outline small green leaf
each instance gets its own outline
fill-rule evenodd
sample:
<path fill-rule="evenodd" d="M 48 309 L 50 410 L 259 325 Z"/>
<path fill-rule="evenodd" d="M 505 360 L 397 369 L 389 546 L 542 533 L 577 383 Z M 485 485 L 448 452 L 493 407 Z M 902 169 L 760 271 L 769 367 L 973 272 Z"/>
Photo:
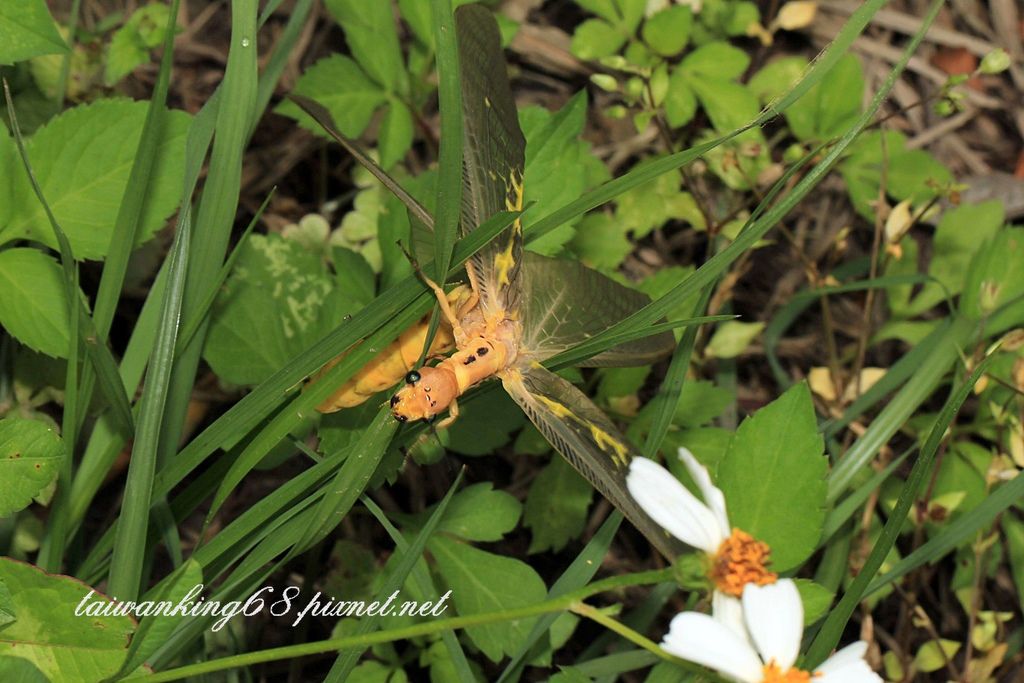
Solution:
<path fill-rule="evenodd" d="M 669 79 L 669 85 L 664 102 L 665 113 L 668 124 L 672 127 L 679 127 L 691 122 L 696 112 L 698 103 L 694 92 L 690 85 L 686 71 L 681 67 L 675 67 Z"/>
<path fill-rule="evenodd" d="M 679 174 L 667 173 L 659 176 L 653 180 L 619 195 L 616 205 L 615 220 L 620 224 L 623 231 L 632 231 L 637 238 L 647 236 L 653 229 L 661 227 L 671 220 L 685 221 L 695 229 L 702 230 L 706 228 L 706 222 L 692 195 L 682 190 Z M 650 163 L 657 161 L 657 156 L 634 165 L 631 171 L 635 171 Z"/>
<path fill-rule="evenodd" d="M 802 141 L 823 141 L 842 135 L 860 115 L 865 84 L 860 63 L 855 55 L 845 55 L 825 77 L 801 98 L 785 111 L 785 116 L 794 135 Z"/>
<path fill-rule="evenodd" d="M 150 51 L 164 42 L 166 29 L 169 18 L 169 9 L 167 5 L 159 4 L 150 4 L 136 10 L 124 25 L 115 32 L 108 47 L 104 80 L 111 87 L 136 68 L 150 60 Z"/>
<path fill-rule="evenodd" d="M 16 0 L 18 1 L 0 3 L 0 65 L 9 65 L 35 56 L 67 52 L 68 48 L 61 36 L 43 0 Z"/>
<path fill-rule="evenodd" d="M 749 81 L 748 87 L 762 102 L 766 103 L 786 93 L 800 78 L 807 68 L 809 62 L 803 57 L 797 56 L 777 58 L 758 71 Z"/>
<path fill-rule="evenodd" d="M 34 497 L 55 480 L 62 460 L 65 456 L 63 442 L 50 426 L 36 420 L 17 418 L 0 419 L 0 517 L 5 517 L 28 506 Z"/>
<path fill-rule="evenodd" d="M 528 552 L 532 554 L 549 550 L 556 552 L 564 548 L 567 543 L 581 534 L 587 521 L 587 514 L 594 490 L 563 457 L 553 457 L 549 463 L 536 477 L 531 485 L 526 501 L 524 515 L 524 525 L 531 529 L 532 538 Z"/>
<path fill-rule="evenodd" d="M 406 75 L 392 10 L 392 2 L 377 2 L 367 3 L 362 0 L 325 0 L 327 9 L 343 28 L 348 46 L 358 63 L 372 79 L 390 93 L 404 93 L 407 88 Z"/>
<path fill-rule="evenodd" d="M 746 323 L 739 321 L 728 321 L 720 324 L 715 331 L 705 350 L 705 354 L 709 357 L 726 358 L 733 358 L 743 353 L 750 344 L 754 341 L 764 328 L 765 324 L 761 322 Z"/>
<path fill-rule="evenodd" d="M 685 57 L 681 63 L 681 68 L 691 75 L 715 81 L 731 81 L 743 74 L 750 62 L 750 58 L 746 52 L 726 42 L 720 41 L 703 45 Z"/>
<path fill-rule="evenodd" d="M 386 93 L 380 86 L 373 82 L 356 62 L 340 54 L 333 54 L 317 62 L 301 76 L 295 87 L 295 93 L 312 98 L 328 109 L 339 131 L 349 137 L 358 137 L 366 128 L 375 110 L 386 102 Z M 286 99 L 277 107 L 276 112 L 296 119 L 300 125 L 318 135 L 326 137 L 324 130 L 292 101 Z"/>
<path fill-rule="evenodd" d="M 1024 272 L 1024 228 L 1009 228 L 1000 232 L 982 247 L 971 262 L 965 282 L 961 304 L 963 312 L 974 319 L 979 319 L 1003 305 L 1024 295 L 1024 278 L 1020 277 L 1020 273 Z"/>
<path fill-rule="evenodd" d="M 35 248 L 13 248 L 0 252 L 0 291 L 5 292 L 0 298 L 0 324 L 13 336 L 30 348 L 56 358 L 65 358 L 68 352 L 70 335 L 66 292 L 61 267 L 49 256 Z"/>
<path fill-rule="evenodd" d="M 412 114 L 404 103 L 393 99 L 389 104 L 379 132 L 379 143 L 380 163 L 383 168 L 388 169 L 401 160 L 409 150 L 412 144 L 414 131 Z"/>
<path fill-rule="evenodd" d="M 616 54 L 626 42 L 626 36 L 607 22 L 600 19 L 589 19 L 578 25 L 572 39 L 571 46 L 571 53 L 582 60 L 595 60 Z"/>
<path fill-rule="evenodd" d="M 493 484 L 488 481 L 466 487 L 452 498 L 437 528 L 437 532 L 444 532 L 469 541 L 486 542 L 498 541 L 515 528 L 522 511 L 522 506 L 516 498 L 506 492 L 493 490 Z M 425 519 L 434 508 L 430 508 L 425 514 Z"/>
<path fill-rule="evenodd" d="M 820 584 L 808 579 L 798 578 L 794 580 L 800 594 L 804 612 L 804 625 L 809 626 L 817 621 L 827 613 L 834 597 L 834 593 Z"/>
<path fill-rule="evenodd" d="M 673 56 L 681 52 L 688 42 L 693 21 L 693 13 L 689 7 L 678 5 L 673 5 L 653 15 L 645 21 L 641 32 L 644 40 L 654 51 L 663 56 Z"/>
<path fill-rule="evenodd" d="M 772 570 L 782 572 L 796 567 L 810 555 L 817 545 L 824 520 L 824 506 L 827 487 L 824 479 L 827 463 L 823 455 L 823 441 L 817 429 L 817 423 L 809 389 L 803 382 L 792 387 L 780 397 L 743 421 L 719 467 L 718 484 L 725 494 L 730 523 L 769 545 L 772 553 Z"/>
<path fill-rule="evenodd" d="M 31 565 L 6 558 L 0 558 L 0 580 L 8 587 L 14 603 L 17 619 L 3 628 L 3 637 L 0 641 L 0 656 L 13 655 L 30 661 L 52 681 L 102 681 L 118 672 L 126 656 L 128 643 L 135 626 L 129 616 L 103 616 L 89 612 L 90 606 L 109 609 L 110 598 L 94 593 L 82 608 L 82 616 L 75 615 L 75 610 L 92 590 L 80 581 L 66 576 L 50 575 Z"/>
<path fill-rule="evenodd" d="M 937 671 L 946 667 L 948 661 L 956 655 L 961 645 L 959 641 L 941 639 L 925 642 L 918 650 L 914 659 L 914 665 L 917 671 L 927 673 Z"/>
<path fill-rule="evenodd" d="M 595 212 L 586 215 L 577 227 L 575 235 L 570 243 L 570 247 L 583 263 L 597 270 L 615 270 L 633 250 L 633 245 L 626 235 L 622 225 L 606 213 Z"/>
<path fill-rule="evenodd" d="M 106 254 L 145 121 L 148 103 L 117 99 L 107 99 L 70 109 L 53 119 L 28 140 L 26 147 L 33 169 L 48 203 L 66 234 L 77 259 L 103 259 Z M 137 245 L 149 239 L 178 206 L 184 169 L 184 142 L 191 118 L 183 112 L 171 111 L 165 113 L 145 206 L 140 221 Z M 14 206 L 8 223 L 0 227 L 0 243 L 19 238 L 29 238 L 57 248 L 56 240 L 44 210 L 32 191 L 24 171 L 20 169 L 14 177 Z"/>
<path fill-rule="evenodd" d="M 538 603 L 545 598 L 547 590 L 542 579 L 530 566 L 520 561 L 486 552 L 443 536 L 436 536 L 427 543 L 445 585 L 456 587 L 452 595 L 459 616 L 508 610 Z M 467 627 L 466 632 L 476 646 L 494 663 L 516 652 L 527 637 L 537 618 L 504 621 L 480 626 Z"/>

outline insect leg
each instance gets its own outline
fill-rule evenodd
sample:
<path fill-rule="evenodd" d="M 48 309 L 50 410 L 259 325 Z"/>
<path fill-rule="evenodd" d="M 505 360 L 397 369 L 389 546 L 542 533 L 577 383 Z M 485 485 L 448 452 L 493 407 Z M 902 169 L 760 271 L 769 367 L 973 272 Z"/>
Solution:
<path fill-rule="evenodd" d="M 449 406 L 449 415 L 438 423 L 434 428 L 438 430 L 446 428 L 456 421 L 459 415 L 459 409 L 457 400 L 452 400 Z"/>
<path fill-rule="evenodd" d="M 431 279 L 423 272 L 418 263 L 401 242 L 397 242 L 418 276 L 434 293 L 438 301 L 442 314 L 451 326 L 456 340 L 460 340 L 463 336 L 462 329 L 458 318 L 452 309 L 446 293 L 443 288 Z"/>

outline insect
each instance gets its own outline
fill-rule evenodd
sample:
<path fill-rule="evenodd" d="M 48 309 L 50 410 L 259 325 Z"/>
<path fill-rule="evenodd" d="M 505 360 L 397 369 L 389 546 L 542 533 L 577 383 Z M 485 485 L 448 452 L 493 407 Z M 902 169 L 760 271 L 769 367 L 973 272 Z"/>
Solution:
<path fill-rule="evenodd" d="M 517 219 L 466 263 L 468 285 L 447 292 L 420 272 L 421 279 L 435 292 L 444 321 L 427 356 L 436 356 L 454 344 L 455 353 L 435 364 L 412 369 L 407 360 L 418 357 L 425 343 L 425 325 L 414 328 L 373 359 L 360 381 L 354 377 L 331 399 L 338 408 L 404 376 L 405 383 L 390 399 L 391 414 L 401 422 L 432 418 L 448 411 L 449 415 L 436 425 L 443 428 L 458 416 L 458 398 L 471 387 L 495 377 L 554 448 L 623 513 L 666 556 L 675 557 L 684 549 L 635 504 L 624 483 L 630 460 L 639 455 L 598 407 L 571 383 L 546 369 L 541 363 L 604 330 L 650 302 L 648 297 L 574 261 L 550 258 L 523 250 L 522 223 Z M 499 212 L 522 210 L 525 145 L 506 72 L 497 24 L 490 11 L 479 5 L 460 6 L 455 15 L 461 74 L 464 139 L 463 198 L 460 232 L 464 236 Z M 624 366 L 648 364 L 674 349 L 674 336 L 666 332 L 618 345 L 591 358 L 585 366 Z M 307 101 L 296 101 L 324 125 L 323 112 Z M 398 185 L 378 168 L 371 170 L 390 187 Z M 352 152 L 351 142 L 328 130 Z"/>

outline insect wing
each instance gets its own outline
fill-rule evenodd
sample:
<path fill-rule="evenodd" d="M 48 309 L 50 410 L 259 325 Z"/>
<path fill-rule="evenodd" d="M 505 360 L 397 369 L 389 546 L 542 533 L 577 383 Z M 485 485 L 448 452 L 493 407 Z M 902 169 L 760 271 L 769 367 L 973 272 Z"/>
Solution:
<path fill-rule="evenodd" d="M 508 373 L 503 379 L 503 386 L 555 449 L 600 492 L 620 510 L 643 535 L 670 560 L 685 552 L 686 547 L 647 516 L 637 504 L 627 490 L 626 477 L 630 460 L 635 457 L 641 457 L 617 430 L 606 415 L 570 383 L 540 366 L 530 366 Z"/>
<path fill-rule="evenodd" d="M 651 302 L 649 297 L 575 261 L 556 259 L 525 251 L 520 276 L 522 291 L 520 305 L 523 333 L 519 352 L 533 361 L 542 361 L 566 350 L 599 333 Z M 606 366 L 634 366 L 650 363 L 671 353 L 675 346 L 675 339 L 670 331 L 620 344 L 597 355 L 582 364 L 589 367 Z"/>
<path fill-rule="evenodd" d="M 462 204 L 461 232 L 464 236 L 500 211 L 522 209 L 522 179 L 525 160 L 525 139 L 520 128 L 508 78 L 497 24 L 490 10 L 478 5 L 465 5 L 456 10 L 455 18 L 462 86 L 464 145 L 464 184 Z M 476 282 L 484 310 L 494 312 L 513 312 L 516 307 L 517 278 L 522 255 L 522 231 L 521 222 L 517 220 L 477 253 L 467 266 Z"/>

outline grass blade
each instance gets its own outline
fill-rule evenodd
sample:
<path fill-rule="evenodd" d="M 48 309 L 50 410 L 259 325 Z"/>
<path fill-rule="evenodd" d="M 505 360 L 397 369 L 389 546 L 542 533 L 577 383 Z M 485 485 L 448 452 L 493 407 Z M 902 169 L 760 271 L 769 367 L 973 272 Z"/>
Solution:
<path fill-rule="evenodd" d="M 448 273 L 461 215 L 463 183 L 463 140 L 462 105 L 458 51 L 451 0 L 430 0 L 431 18 L 436 47 L 436 60 L 439 82 L 438 92 L 441 127 L 436 207 L 434 267 L 435 279 L 440 282 Z"/>

